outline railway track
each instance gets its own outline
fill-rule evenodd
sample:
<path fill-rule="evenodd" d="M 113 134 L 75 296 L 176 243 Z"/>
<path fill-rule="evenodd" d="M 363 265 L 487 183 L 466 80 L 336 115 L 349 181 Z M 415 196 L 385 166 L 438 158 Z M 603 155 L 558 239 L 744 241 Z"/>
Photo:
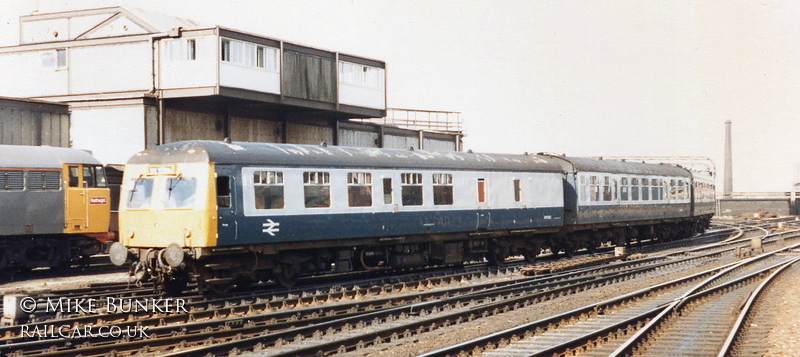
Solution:
<path fill-rule="evenodd" d="M 128 341 L 105 341 L 65 339 L 27 339 L 14 332 L 13 327 L 0 329 L 0 354 L 83 355 L 128 355 L 144 353 L 186 355 L 227 353 L 231 351 L 255 351 L 277 355 L 295 355 L 350 351 L 387 343 L 463 322 L 500 314 L 535 304 L 546 299 L 575 294 L 587 290 L 632 279 L 637 274 L 657 274 L 665 269 L 714 260 L 732 248 L 717 249 L 707 254 L 697 253 L 681 258 L 670 255 L 611 264 L 600 267 L 586 267 L 565 273 L 556 273 L 530 278 L 516 277 L 519 267 L 507 267 L 505 272 L 472 272 L 473 276 L 454 274 L 405 281 L 397 277 L 385 277 L 377 287 L 374 281 L 363 286 L 321 287 L 317 289 L 288 290 L 279 294 L 273 289 L 248 291 L 211 299 L 198 295 L 186 295 L 188 313 L 171 315 L 104 314 L 83 316 L 42 318 L 40 324 L 55 321 L 77 325 L 135 326 L 148 327 L 148 338 Z M 492 274 L 500 274 L 504 277 L 493 283 L 451 287 Z M 361 334 L 370 328 L 374 337 L 366 340 Z M 427 290 L 440 286 L 439 290 L 414 294 L 413 290 Z M 720 236 L 695 239 L 722 240 Z"/>
<path fill-rule="evenodd" d="M 720 318 L 720 311 L 738 308 L 758 281 L 769 272 L 797 261 L 797 256 L 780 256 L 776 252 L 755 257 L 654 286 L 602 302 L 587 305 L 579 309 L 438 350 L 424 355 L 428 357 L 466 354 L 486 356 L 539 356 L 564 354 L 593 356 L 652 355 L 674 356 L 683 354 L 703 356 L 716 355 L 731 330 L 737 331 L 731 318 Z M 798 248 L 799 244 L 778 251 Z"/>

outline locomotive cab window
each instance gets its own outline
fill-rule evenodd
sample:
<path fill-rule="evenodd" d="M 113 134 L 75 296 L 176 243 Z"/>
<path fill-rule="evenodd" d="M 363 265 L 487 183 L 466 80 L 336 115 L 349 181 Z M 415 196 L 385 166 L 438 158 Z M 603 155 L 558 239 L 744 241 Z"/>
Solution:
<path fill-rule="evenodd" d="M 149 208 L 151 204 L 153 184 L 153 179 L 149 178 L 139 178 L 134 180 L 132 189 L 129 193 L 128 202 L 128 208 L 137 209 L 145 209 Z"/>
<path fill-rule="evenodd" d="M 348 201 L 350 207 L 367 207 L 372 206 L 372 187 L 371 174 L 362 172 L 353 172 L 347 174 L 348 184 Z"/>
<path fill-rule="evenodd" d="M 303 176 L 304 184 L 304 191 L 305 207 L 310 208 L 321 208 L 330 207 L 330 174 L 327 172 L 304 172 Z"/>
<path fill-rule="evenodd" d="M 275 171 L 255 171 L 254 175 L 255 209 L 280 209 L 284 208 L 284 185 L 283 172 Z"/>
<path fill-rule="evenodd" d="M 104 171 L 102 166 L 83 165 L 83 187 L 89 187 L 93 188 L 98 187 L 107 187 L 107 185 Z"/>
<path fill-rule="evenodd" d="M 80 182 L 80 175 L 79 166 L 77 165 L 70 165 L 68 168 L 68 172 L 69 176 L 68 179 L 68 183 L 69 187 L 79 187 Z"/>
<path fill-rule="evenodd" d="M 422 173 L 403 173 L 401 176 L 401 186 L 402 204 L 405 206 L 419 206 L 423 204 L 422 177 Z"/>
<path fill-rule="evenodd" d="M 453 183 L 451 174 L 439 174 L 435 173 L 432 175 L 433 183 L 434 205 L 453 205 Z"/>
<path fill-rule="evenodd" d="M 192 208 L 195 200 L 197 178 L 189 178 L 181 176 L 173 178 L 166 179 L 166 199 L 164 203 L 165 208 L 170 209 L 181 209 Z"/>

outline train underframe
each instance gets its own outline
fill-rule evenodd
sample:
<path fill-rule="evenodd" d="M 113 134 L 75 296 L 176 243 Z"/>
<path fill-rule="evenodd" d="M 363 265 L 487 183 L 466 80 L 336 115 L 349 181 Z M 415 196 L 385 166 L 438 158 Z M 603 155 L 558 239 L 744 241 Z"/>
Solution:
<path fill-rule="evenodd" d="M 90 256 L 104 251 L 104 244 L 95 237 L 80 235 L 24 235 L 22 236 L 8 236 L 0 237 L 0 270 L 7 278 L 17 272 L 39 267 L 67 267 L 73 264 L 87 264 Z"/>
<path fill-rule="evenodd" d="M 577 226 L 517 231 L 495 231 L 382 238 L 369 238 L 353 240 L 343 249 L 341 241 L 254 245 L 241 247 L 186 250 L 176 245 L 162 249 L 138 249 L 133 252 L 139 259 L 131 266 L 131 274 L 141 279 L 154 279 L 165 293 L 176 294 L 183 290 L 189 281 L 197 281 L 201 290 L 222 293 L 233 287 L 245 287 L 254 282 L 272 280 L 285 287 L 292 287 L 299 277 L 316 274 L 346 272 L 362 270 L 398 270 L 440 265 L 456 265 L 485 259 L 491 264 L 501 265 L 507 257 L 523 256 L 530 262 L 544 251 L 570 256 L 580 249 L 586 249 L 591 252 L 603 245 L 624 245 L 643 240 L 673 241 L 702 232 L 710 225 L 710 215 L 685 219 Z"/>

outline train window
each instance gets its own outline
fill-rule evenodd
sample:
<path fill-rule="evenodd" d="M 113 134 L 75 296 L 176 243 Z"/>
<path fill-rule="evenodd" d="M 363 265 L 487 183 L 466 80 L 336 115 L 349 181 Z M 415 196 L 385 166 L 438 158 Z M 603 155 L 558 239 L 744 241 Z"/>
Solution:
<path fill-rule="evenodd" d="M 514 181 L 513 179 L 514 191 L 514 196 L 515 202 L 520 202 L 521 200 L 521 182 L 519 179 L 515 179 Z"/>
<path fill-rule="evenodd" d="M 649 179 L 645 178 L 643 180 L 642 178 L 641 199 L 644 200 L 649 200 Z"/>
<path fill-rule="evenodd" d="M 579 189 L 580 191 L 579 198 L 581 202 L 586 202 L 587 198 L 588 198 L 587 187 L 586 177 L 585 176 L 581 176 L 579 182 Z"/>
<path fill-rule="evenodd" d="M 673 178 L 669 182 L 669 198 L 671 199 L 675 199 L 677 191 L 676 182 Z"/>
<path fill-rule="evenodd" d="M 218 176 L 216 180 L 216 184 L 217 206 L 220 208 L 227 208 L 231 207 L 231 199 L 230 176 Z"/>
<path fill-rule="evenodd" d="M 402 204 L 405 206 L 418 206 L 423 204 L 422 181 L 422 174 L 418 173 L 403 173 L 401 176 L 401 188 Z"/>
<path fill-rule="evenodd" d="M 304 189 L 305 207 L 310 208 L 319 208 L 330 207 L 330 174 L 327 172 L 304 172 L 303 176 L 304 182 Z"/>
<path fill-rule="evenodd" d="M 0 174 L 0 190 L 12 191 L 23 190 L 24 186 L 23 171 L 2 171 Z"/>
<path fill-rule="evenodd" d="M 477 184 L 477 193 L 478 197 L 477 198 L 479 203 L 483 203 L 486 202 L 486 188 L 485 179 L 478 179 Z"/>
<path fill-rule="evenodd" d="M 451 174 L 439 174 L 435 173 L 432 175 L 433 179 L 433 183 L 434 205 L 453 205 L 453 183 Z"/>
<path fill-rule="evenodd" d="M 384 204 L 390 204 L 393 202 L 392 195 L 392 179 L 390 178 L 384 178 L 383 181 L 383 186 Z"/>
<path fill-rule="evenodd" d="M 628 201 L 629 194 L 628 193 L 629 189 L 628 182 L 628 178 L 621 178 L 620 181 L 620 197 L 621 201 Z"/>
<path fill-rule="evenodd" d="M 606 176 L 604 177 L 603 188 L 603 201 L 612 201 L 612 190 L 611 181 L 610 177 Z"/>
<path fill-rule="evenodd" d="M 97 187 L 96 182 L 95 171 L 94 171 L 92 166 L 87 165 L 83 165 L 83 187 Z"/>
<path fill-rule="evenodd" d="M 167 196 L 163 206 L 168 209 L 180 209 L 191 208 L 195 201 L 195 196 L 197 180 L 196 178 L 189 178 L 181 176 L 173 178 L 168 178 L 166 182 L 166 188 Z"/>
<path fill-rule="evenodd" d="M 101 166 L 94 166 L 95 175 L 97 187 L 107 187 L 106 174 L 105 176 L 104 168 Z"/>
<path fill-rule="evenodd" d="M 651 199 L 654 200 L 660 200 L 660 184 L 658 179 L 653 179 L 652 181 L 651 194 Z"/>
<path fill-rule="evenodd" d="M 139 209 L 145 209 L 150 207 L 152 195 L 153 181 L 151 178 L 139 178 L 134 181 L 133 187 L 129 193 L 128 202 L 128 208 Z"/>
<path fill-rule="evenodd" d="M 683 180 L 678 180 L 677 183 L 677 198 L 681 200 L 685 198 L 685 191 L 684 184 Z"/>
<path fill-rule="evenodd" d="M 639 179 L 637 178 L 632 178 L 631 181 L 631 200 L 634 201 L 638 201 L 639 199 L 639 191 L 640 193 L 639 184 Z"/>
<path fill-rule="evenodd" d="M 372 206 L 372 188 L 371 173 L 355 172 L 353 173 L 348 173 L 348 199 L 350 207 L 367 207 Z"/>
<path fill-rule="evenodd" d="M 256 171 L 254 174 L 254 181 L 255 203 L 256 209 L 280 209 L 284 208 L 284 184 L 283 173 L 278 171 Z"/>
<path fill-rule="evenodd" d="M 599 181 L 597 176 L 590 176 L 589 184 L 590 196 L 590 201 L 595 202 L 599 201 L 600 197 L 600 188 Z"/>
<path fill-rule="evenodd" d="M 76 165 L 71 165 L 68 167 L 69 177 L 69 187 L 79 187 L 80 176 L 79 167 Z"/>

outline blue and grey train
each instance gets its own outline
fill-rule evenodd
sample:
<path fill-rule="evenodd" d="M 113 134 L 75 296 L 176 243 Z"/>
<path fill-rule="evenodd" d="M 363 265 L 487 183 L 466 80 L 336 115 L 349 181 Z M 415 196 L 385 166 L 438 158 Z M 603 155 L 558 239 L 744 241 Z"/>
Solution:
<path fill-rule="evenodd" d="M 536 154 L 514 155 L 258 143 L 235 143 L 216 141 L 189 141 L 168 144 L 136 154 L 126 164 L 120 200 L 120 241 L 110 248 L 110 258 L 118 266 L 133 259 L 132 273 L 155 278 L 166 290 L 180 290 L 191 278 L 214 291 L 271 278 L 288 287 L 302 274 L 370 269 L 407 268 L 487 259 L 496 264 L 515 254 L 532 259 L 544 249 L 569 254 L 580 248 L 592 249 L 604 243 L 623 244 L 642 238 L 674 239 L 704 230 L 713 214 L 713 185 L 697 182 L 689 171 L 673 165 L 659 165 Z"/>

